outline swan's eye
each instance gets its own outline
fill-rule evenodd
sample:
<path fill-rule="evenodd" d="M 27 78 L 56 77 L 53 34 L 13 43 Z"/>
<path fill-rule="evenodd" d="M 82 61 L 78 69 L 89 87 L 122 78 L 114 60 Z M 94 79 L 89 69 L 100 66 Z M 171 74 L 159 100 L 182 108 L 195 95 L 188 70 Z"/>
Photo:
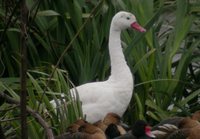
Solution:
<path fill-rule="evenodd" d="M 130 20 L 130 17 L 125 18 L 128 20 Z"/>

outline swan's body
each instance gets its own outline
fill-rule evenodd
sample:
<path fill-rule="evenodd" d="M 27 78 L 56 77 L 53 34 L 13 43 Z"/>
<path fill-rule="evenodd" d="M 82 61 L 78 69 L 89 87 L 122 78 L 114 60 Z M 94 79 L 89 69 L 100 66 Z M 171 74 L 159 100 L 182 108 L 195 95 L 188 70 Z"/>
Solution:
<path fill-rule="evenodd" d="M 80 99 L 82 103 L 83 114 L 87 115 L 86 116 L 86 120 L 90 122 L 95 122 L 99 120 L 104 118 L 107 113 L 112 112 L 122 116 L 127 108 L 131 99 L 134 85 L 132 74 L 125 60 L 122 49 L 120 35 L 122 30 L 132 27 L 141 32 L 146 31 L 136 23 L 136 20 L 134 15 L 130 13 L 126 12 L 118 12 L 113 18 L 111 23 L 109 39 L 109 50 L 111 65 L 111 74 L 108 80 L 100 82 L 95 82 L 84 84 L 80 86 L 76 87 Z M 71 91 L 75 91 L 72 88 Z"/>

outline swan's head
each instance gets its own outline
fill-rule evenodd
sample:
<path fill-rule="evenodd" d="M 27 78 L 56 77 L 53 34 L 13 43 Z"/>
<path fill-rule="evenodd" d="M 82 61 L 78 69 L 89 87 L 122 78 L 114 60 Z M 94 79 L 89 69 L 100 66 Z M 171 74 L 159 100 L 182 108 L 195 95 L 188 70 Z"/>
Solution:
<path fill-rule="evenodd" d="M 147 30 L 145 29 L 137 23 L 136 18 L 133 14 L 128 12 L 121 11 L 119 12 L 114 16 L 112 20 L 112 24 L 115 30 L 123 30 L 127 28 L 131 28 L 130 27 L 135 29 L 136 30 L 141 32 L 145 32 Z"/>

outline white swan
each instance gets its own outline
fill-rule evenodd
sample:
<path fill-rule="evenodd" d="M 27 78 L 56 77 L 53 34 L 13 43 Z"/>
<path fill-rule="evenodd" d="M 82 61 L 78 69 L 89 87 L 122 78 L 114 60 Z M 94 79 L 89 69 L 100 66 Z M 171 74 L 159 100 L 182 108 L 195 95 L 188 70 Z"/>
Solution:
<path fill-rule="evenodd" d="M 140 26 L 136 21 L 136 19 L 134 15 L 128 12 L 120 11 L 113 17 L 110 28 L 109 43 L 109 50 L 111 65 L 111 74 L 108 80 L 100 82 L 87 83 L 77 87 L 76 88 L 78 92 L 82 105 L 83 114 L 86 115 L 86 120 L 92 123 L 104 118 L 107 113 L 112 112 L 122 116 L 127 108 L 130 102 L 132 96 L 133 88 L 134 84 L 132 75 L 130 70 L 125 60 L 122 49 L 120 35 L 122 30 L 126 29 L 131 27 L 141 32 L 145 32 L 145 29 Z M 54 104 L 55 107 L 55 103 L 53 100 L 52 102 L 50 102 Z M 73 92 L 72 88 L 70 92 Z"/>

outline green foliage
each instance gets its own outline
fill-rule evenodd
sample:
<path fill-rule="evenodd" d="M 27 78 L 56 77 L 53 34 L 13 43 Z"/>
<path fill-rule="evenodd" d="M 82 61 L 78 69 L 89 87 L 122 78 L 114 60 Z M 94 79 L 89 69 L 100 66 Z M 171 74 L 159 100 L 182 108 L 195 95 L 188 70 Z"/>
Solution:
<path fill-rule="evenodd" d="M 176 0 L 176 7 L 171 11 L 167 11 L 164 3 L 157 8 L 152 11 L 152 7 L 145 7 L 142 2 L 141 6 L 148 12 L 143 19 L 148 19 L 146 25 L 151 27 L 145 36 L 145 41 L 142 34 L 140 37 L 138 34 L 127 49 L 131 58 L 132 59 L 128 61 L 134 61 L 135 65 L 133 65 L 134 73 L 136 70 L 136 81 L 141 83 L 135 87 L 135 95 L 133 103 L 133 107 L 130 107 L 130 112 L 128 112 L 128 115 L 132 115 L 129 113 L 134 113 L 137 118 L 143 119 L 150 118 L 159 121 L 170 116 L 176 115 L 181 113 L 186 114 L 192 111 L 199 109 L 199 105 L 196 105 L 196 108 L 193 107 L 193 103 L 198 104 L 198 99 L 199 92 L 192 92 L 200 87 L 195 86 L 192 90 L 190 87 L 194 84 L 193 79 L 188 80 L 187 78 L 191 76 L 191 71 L 194 75 L 192 78 L 196 76 L 195 74 L 197 70 L 196 68 L 195 72 L 193 68 L 194 63 L 191 61 L 194 57 L 194 51 L 198 51 L 199 42 L 195 35 L 189 35 L 193 33 L 193 29 L 194 23 L 198 20 L 194 14 L 190 14 L 190 11 L 188 11 L 190 4 L 188 1 L 180 1 Z M 131 37 L 126 37 L 130 41 Z M 166 18 L 167 22 L 162 20 Z M 190 71 L 189 71 L 188 67 L 191 66 Z M 168 17 L 164 14 L 171 15 Z M 132 48 L 132 53 L 129 52 Z M 174 4 L 173 2 L 167 4 Z M 151 15 L 148 13 L 154 13 Z M 143 39 L 141 42 L 140 39 Z"/>
<path fill-rule="evenodd" d="M 35 110 L 44 118 L 46 122 L 50 124 L 55 134 L 58 134 L 65 131 L 67 127 L 70 124 L 80 117 L 82 117 L 81 106 L 80 102 L 74 99 L 74 97 L 78 98 L 77 92 L 75 96 L 71 96 L 68 92 L 69 88 L 71 88 L 69 79 L 68 79 L 66 71 L 61 70 L 57 69 L 54 74 L 51 81 L 50 85 L 46 91 L 43 90 L 44 86 L 46 86 L 46 82 L 49 78 L 49 75 L 45 73 L 36 71 L 29 71 L 28 76 L 28 85 L 27 92 L 29 97 L 28 98 L 27 105 L 34 110 Z M 20 129 L 20 120 L 18 120 L 20 112 L 18 107 L 12 104 L 3 103 L 0 110 L 5 112 L 0 114 L 4 122 L 1 122 L 1 125 L 10 129 L 5 134 L 8 136 L 12 135 L 15 131 L 16 136 L 20 136 L 19 127 Z M 0 80 L 0 91 L 5 93 L 13 98 L 19 102 L 19 93 L 20 83 L 18 78 L 4 78 Z M 28 125 L 29 133 L 30 137 L 35 138 L 40 138 L 45 136 L 44 130 L 34 118 L 31 114 L 28 118 Z M 61 103 L 61 107 L 55 110 L 55 109 L 50 102 L 53 98 L 57 103 Z M 64 93 L 65 99 L 67 101 L 60 101 L 57 99 L 61 98 L 61 92 Z M 34 79 L 33 75 L 39 77 Z M 41 104 L 41 98 L 43 98 Z M 14 119 L 10 121 L 10 119 Z"/>
<path fill-rule="evenodd" d="M 135 78 L 135 85 L 134 94 L 130 105 L 126 113 L 123 118 L 130 124 L 136 119 L 144 119 L 149 120 L 155 123 L 170 116 L 179 115 L 186 115 L 194 111 L 199 109 L 199 85 L 200 81 L 199 54 L 199 35 L 200 31 L 199 24 L 199 9 L 200 4 L 197 0 L 192 1 L 184 0 L 172 0 L 168 1 L 162 0 L 104 0 L 100 1 L 94 0 L 79 0 L 39 1 L 27 0 L 27 5 L 30 11 L 29 18 L 27 47 L 28 45 L 28 89 L 28 106 L 37 111 L 40 102 L 39 112 L 52 127 L 55 134 L 63 132 L 70 123 L 81 115 L 80 102 L 75 102 L 67 92 L 71 86 L 70 80 L 76 85 L 82 84 L 88 82 L 102 80 L 106 80 L 110 73 L 108 50 L 108 38 L 110 22 L 113 16 L 117 11 L 122 10 L 130 11 L 135 14 L 139 23 L 147 29 L 147 33 L 140 33 L 128 30 L 122 33 L 122 37 L 125 56 Z M 0 80 L 0 91 L 5 93 L 19 101 L 19 81 L 20 55 L 20 25 L 19 12 L 14 8 L 17 4 L 10 0 L 4 0 L 0 12 L 0 29 L 1 33 L 0 40 L 0 74 L 2 78 Z M 4 129 L 8 129 L 5 133 L 8 137 L 14 134 L 20 135 L 19 120 L 6 121 L 10 119 L 19 117 L 19 109 L 8 103 L 2 102 L 0 109 L 5 111 L 0 114 L 3 124 Z M 30 138 L 44 138 L 44 132 L 41 126 L 30 115 L 29 120 L 29 128 Z M 60 96 L 61 91 L 66 93 L 66 100 L 72 103 L 66 107 L 62 101 L 63 107 L 59 108 L 56 113 L 49 101 L 53 99 L 57 100 Z M 56 67 L 57 62 L 59 62 L 56 70 L 45 91 L 44 91 L 51 73 Z M 9 126 L 5 125 L 9 122 Z"/>

